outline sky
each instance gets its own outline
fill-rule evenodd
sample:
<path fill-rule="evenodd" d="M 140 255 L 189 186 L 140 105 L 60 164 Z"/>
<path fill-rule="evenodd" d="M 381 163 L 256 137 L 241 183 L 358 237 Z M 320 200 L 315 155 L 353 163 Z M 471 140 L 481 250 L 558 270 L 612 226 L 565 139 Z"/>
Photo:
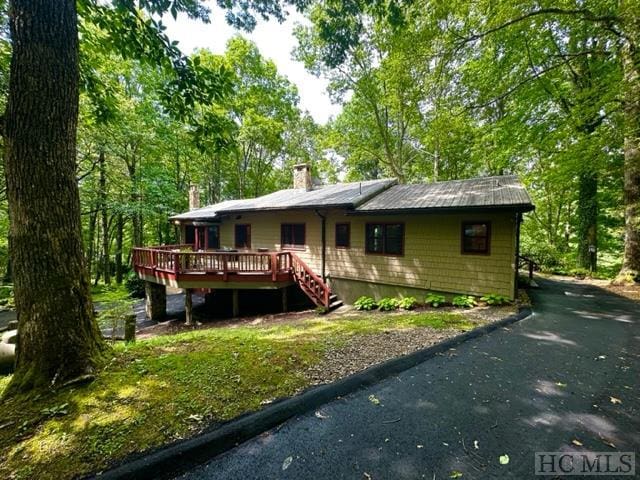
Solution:
<path fill-rule="evenodd" d="M 254 31 L 250 33 L 237 31 L 224 21 L 224 12 L 216 6 L 210 5 L 212 11 L 211 23 L 207 24 L 189 19 L 181 14 L 176 21 L 172 17 L 164 18 L 163 22 L 167 27 L 167 35 L 173 40 L 177 40 L 182 51 L 187 54 L 198 48 L 206 48 L 215 53 L 223 53 L 228 39 L 239 33 L 255 42 L 263 56 L 274 61 L 280 73 L 297 86 L 300 98 L 300 108 L 309 112 L 317 123 L 325 124 L 331 116 L 335 116 L 341 110 L 338 105 L 332 104 L 326 92 L 327 81 L 314 76 L 306 71 L 303 64 L 292 59 L 290 54 L 296 45 L 296 40 L 293 35 L 293 29 L 297 23 L 307 23 L 306 19 L 299 13 L 292 11 L 286 21 L 281 24 L 274 20 L 267 22 L 260 19 Z"/>

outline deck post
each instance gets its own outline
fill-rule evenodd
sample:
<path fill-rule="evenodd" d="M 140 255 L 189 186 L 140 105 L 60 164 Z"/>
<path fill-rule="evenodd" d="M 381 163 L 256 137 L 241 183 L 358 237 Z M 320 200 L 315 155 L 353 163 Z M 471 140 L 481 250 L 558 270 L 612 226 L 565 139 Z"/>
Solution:
<path fill-rule="evenodd" d="M 232 292 L 232 303 L 233 303 L 232 307 L 233 311 L 232 310 L 232 315 L 234 318 L 239 316 L 239 290 L 237 289 L 233 289 Z"/>
<path fill-rule="evenodd" d="M 193 312 L 192 293 L 192 289 L 187 288 L 185 291 L 185 313 L 186 325 L 194 325 L 193 318 Z"/>
<path fill-rule="evenodd" d="M 278 268 L 278 264 L 277 253 L 271 253 L 271 261 L 272 281 L 276 282 L 277 278 Z"/>
<path fill-rule="evenodd" d="M 145 307 L 146 319 L 156 321 L 163 319 L 166 315 L 166 287 L 163 285 L 151 282 L 145 281 Z"/>
<path fill-rule="evenodd" d="M 288 287 L 286 286 L 281 289 L 282 299 L 282 309 L 283 313 L 289 312 L 288 311 Z"/>

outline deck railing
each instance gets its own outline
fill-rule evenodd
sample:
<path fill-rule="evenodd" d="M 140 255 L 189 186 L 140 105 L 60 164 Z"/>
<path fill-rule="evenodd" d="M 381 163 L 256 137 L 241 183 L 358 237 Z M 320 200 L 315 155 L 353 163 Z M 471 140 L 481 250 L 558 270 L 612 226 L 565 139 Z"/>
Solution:
<path fill-rule="evenodd" d="M 226 278 L 230 273 L 259 274 L 272 275 L 274 281 L 279 273 L 288 273 L 291 269 L 291 263 L 290 252 L 232 252 L 210 251 L 189 251 L 193 245 L 166 245 L 161 247 L 133 248 L 133 264 L 136 269 L 150 269 L 157 271 L 177 274 L 204 273 L 221 274 Z"/>
<path fill-rule="evenodd" d="M 133 267 L 139 273 L 145 273 L 153 275 L 162 274 L 195 276 L 202 274 L 214 275 L 213 281 L 223 281 L 242 280 L 243 275 L 250 278 L 255 275 L 261 275 L 264 281 L 283 281 L 282 274 L 287 275 L 289 279 L 294 280 L 316 305 L 329 308 L 331 293 L 329 286 L 318 276 L 293 252 L 261 252 L 193 251 L 193 245 L 167 245 L 159 247 L 142 248 L 138 247 L 133 249 Z"/>

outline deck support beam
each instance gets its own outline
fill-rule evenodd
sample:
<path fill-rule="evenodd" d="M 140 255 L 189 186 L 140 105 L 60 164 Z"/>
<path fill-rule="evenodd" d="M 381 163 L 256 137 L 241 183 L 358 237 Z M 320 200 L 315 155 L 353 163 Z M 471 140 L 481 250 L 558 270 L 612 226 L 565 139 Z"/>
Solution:
<path fill-rule="evenodd" d="M 157 321 L 163 319 L 166 315 L 166 287 L 161 284 L 145 281 L 145 312 L 147 320 Z"/>
<path fill-rule="evenodd" d="M 185 289 L 185 315 L 186 325 L 194 325 L 193 316 L 192 290 L 193 289 Z"/>
<path fill-rule="evenodd" d="M 232 306 L 233 312 L 232 310 L 232 315 L 234 318 L 239 316 L 239 290 L 237 289 L 233 289 L 232 292 L 232 302 L 233 302 Z"/>
<path fill-rule="evenodd" d="M 284 313 L 288 312 L 288 287 L 284 287 L 281 289 L 282 301 L 282 312 Z"/>

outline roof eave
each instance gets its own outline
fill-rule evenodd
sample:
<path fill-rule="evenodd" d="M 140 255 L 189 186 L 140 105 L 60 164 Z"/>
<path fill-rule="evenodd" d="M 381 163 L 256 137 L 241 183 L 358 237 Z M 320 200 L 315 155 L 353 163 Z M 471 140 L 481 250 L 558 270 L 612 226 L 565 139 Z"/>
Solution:
<path fill-rule="evenodd" d="M 474 206 L 452 207 L 439 207 L 417 208 L 387 209 L 365 210 L 352 210 L 346 214 L 355 216 L 362 215 L 397 215 L 404 214 L 447 213 L 480 212 L 511 211 L 519 213 L 524 213 L 534 210 L 535 206 L 531 204 L 519 204 L 515 205 L 494 205 Z"/>

